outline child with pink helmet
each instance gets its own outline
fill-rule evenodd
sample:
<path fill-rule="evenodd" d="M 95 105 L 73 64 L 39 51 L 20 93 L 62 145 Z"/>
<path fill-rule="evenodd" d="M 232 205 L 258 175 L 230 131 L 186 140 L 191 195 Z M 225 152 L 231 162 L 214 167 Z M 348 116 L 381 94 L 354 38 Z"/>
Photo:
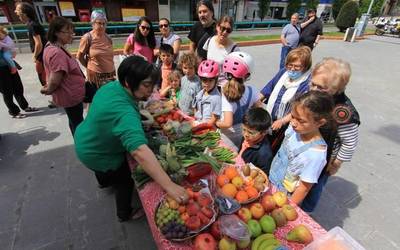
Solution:
<path fill-rule="evenodd" d="M 207 123 L 210 125 L 214 125 L 219 118 L 221 114 L 221 95 L 217 87 L 217 81 L 219 73 L 219 68 L 218 63 L 212 60 L 205 60 L 200 63 L 198 70 L 198 75 L 200 78 L 202 86 L 202 90 L 197 94 L 193 102 L 194 114 L 195 119 L 199 123 Z"/>
<path fill-rule="evenodd" d="M 230 146 L 237 150 L 240 145 L 241 139 L 241 126 L 245 113 L 252 107 L 257 107 L 261 106 L 258 100 L 258 90 L 252 86 L 243 84 L 250 78 L 254 65 L 253 58 L 248 53 L 239 51 L 230 53 L 225 59 L 222 68 L 227 80 L 226 84 L 222 88 L 222 102 L 221 110 L 222 112 L 221 119 L 217 121 L 216 125 L 220 128 L 223 136 Z"/>

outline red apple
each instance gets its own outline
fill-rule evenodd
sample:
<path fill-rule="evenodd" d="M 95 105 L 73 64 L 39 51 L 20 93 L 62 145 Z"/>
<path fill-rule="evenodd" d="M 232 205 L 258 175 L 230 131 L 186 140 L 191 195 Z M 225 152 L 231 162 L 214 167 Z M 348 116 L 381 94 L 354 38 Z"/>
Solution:
<path fill-rule="evenodd" d="M 263 196 L 263 197 L 261 201 L 261 203 L 264 208 L 266 213 L 268 213 L 276 208 L 276 203 L 272 195 L 267 195 Z"/>
<path fill-rule="evenodd" d="M 194 241 L 194 250 L 216 250 L 217 246 L 217 242 L 216 241 L 212 235 L 208 233 L 204 233 L 197 235 Z"/>
<path fill-rule="evenodd" d="M 214 237 L 214 238 L 218 240 L 221 239 L 222 235 L 219 227 L 219 222 L 218 220 L 214 222 L 211 226 L 210 232 Z"/>
<path fill-rule="evenodd" d="M 186 227 L 191 230 L 194 231 L 200 228 L 201 224 L 201 222 L 199 218 L 200 217 L 194 216 L 190 216 L 185 222 Z"/>
<path fill-rule="evenodd" d="M 258 219 L 262 217 L 265 213 L 263 206 L 259 203 L 255 203 L 251 205 L 250 210 L 253 218 Z"/>
<path fill-rule="evenodd" d="M 251 211 L 247 208 L 243 207 L 238 211 L 238 215 L 240 219 L 246 223 L 252 218 L 252 215 Z"/>

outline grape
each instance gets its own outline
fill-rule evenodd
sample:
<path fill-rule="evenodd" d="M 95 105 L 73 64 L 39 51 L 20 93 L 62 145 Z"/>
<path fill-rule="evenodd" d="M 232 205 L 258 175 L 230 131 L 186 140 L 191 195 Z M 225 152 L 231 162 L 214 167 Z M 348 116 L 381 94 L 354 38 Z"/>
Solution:
<path fill-rule="evenodd" d="M 186 235 L 182 232 L 179 232 L 178 234 L 178 238 L 182 238 Z"/>

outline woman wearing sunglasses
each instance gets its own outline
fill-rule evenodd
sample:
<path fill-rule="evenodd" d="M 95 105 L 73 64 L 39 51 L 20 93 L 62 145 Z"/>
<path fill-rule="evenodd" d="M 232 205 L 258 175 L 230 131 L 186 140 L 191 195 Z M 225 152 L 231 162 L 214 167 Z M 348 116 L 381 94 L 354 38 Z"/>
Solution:
<path fill-rule="evenodd" d="M 134 54 L 143 56 L 149 63 L 153 63 L 154 56 L 153 51 L 156 46 L 156 43 L 154 31 L 152 24 L 149 18 L 145 16 L 142 16 L 137 23 L 137 26 L 134 33 L 130 34 L 126 41 L 123 51 L 124 55 L 130 55 Z"/>
<path fill-rule="evenodd" d="M 218 21 L 216 27 L 217 34 L 207 40 L 202 48 L 207 52 L 207 59 L 212 60 L 218 63 L 220 67 L 220 71 L 221 73 L 218 79 L 218 84 L 222 86 L 225 80 L 222 69 L 222 65 L 226 56 L 230 53 L 235 51 L 239 51 L 237 44 L 230 39 L 229 36 L 232 31 L 233 27 L 233 18 L 229 16 L 222 16 Z"/>
<path fill-rule="evenodd" d="M 178 57 L 181 44 L 182 41 L 179 35 L 176 34 L 171 31 L 170 22 L 167 18 L 161 18 L 159 21 L 159 28 L 161 35 L 161 37 L 156 38 L 156 45 L 157 49 L 155 51 L 155 55 L 158 56 L 158 48 L 159 48 L 161 44 L 167 44 L 172 46 L 174 50 L 174 58 Z"/>

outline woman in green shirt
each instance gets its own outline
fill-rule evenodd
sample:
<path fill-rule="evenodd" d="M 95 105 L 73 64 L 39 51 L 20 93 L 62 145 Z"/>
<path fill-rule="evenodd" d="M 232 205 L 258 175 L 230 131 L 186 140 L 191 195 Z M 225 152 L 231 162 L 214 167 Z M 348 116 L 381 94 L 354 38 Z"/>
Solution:
<path fill-rule="evenodd" d="M 120 221 L 129 220 L 139 210 L 133 211 L 131 204 L 131 199 L 134 185 L 126 159 L 126 151 L 141 165 L 146 173 L 177 201 L 181 203 L 187 201 L 188 196 L 184 188 L 172 182 L 168 175 L 164 172 L 152 151 L 149 149 L 142 126 L 137 102 L 145 100 L 151 96 L 154 84 L 159 76 L 157 70 L 140 56 L 132 56 L 125 59 L 118 69 L 118 81 L 111 82 L 99 89 L 94 98 L 86 118 L 77 128 L 74 136 L 76 153 L 83 164 L 95 172 L 100 185 L 105 186 L 113 186 L 116 190 L 117 215 Z"/>

